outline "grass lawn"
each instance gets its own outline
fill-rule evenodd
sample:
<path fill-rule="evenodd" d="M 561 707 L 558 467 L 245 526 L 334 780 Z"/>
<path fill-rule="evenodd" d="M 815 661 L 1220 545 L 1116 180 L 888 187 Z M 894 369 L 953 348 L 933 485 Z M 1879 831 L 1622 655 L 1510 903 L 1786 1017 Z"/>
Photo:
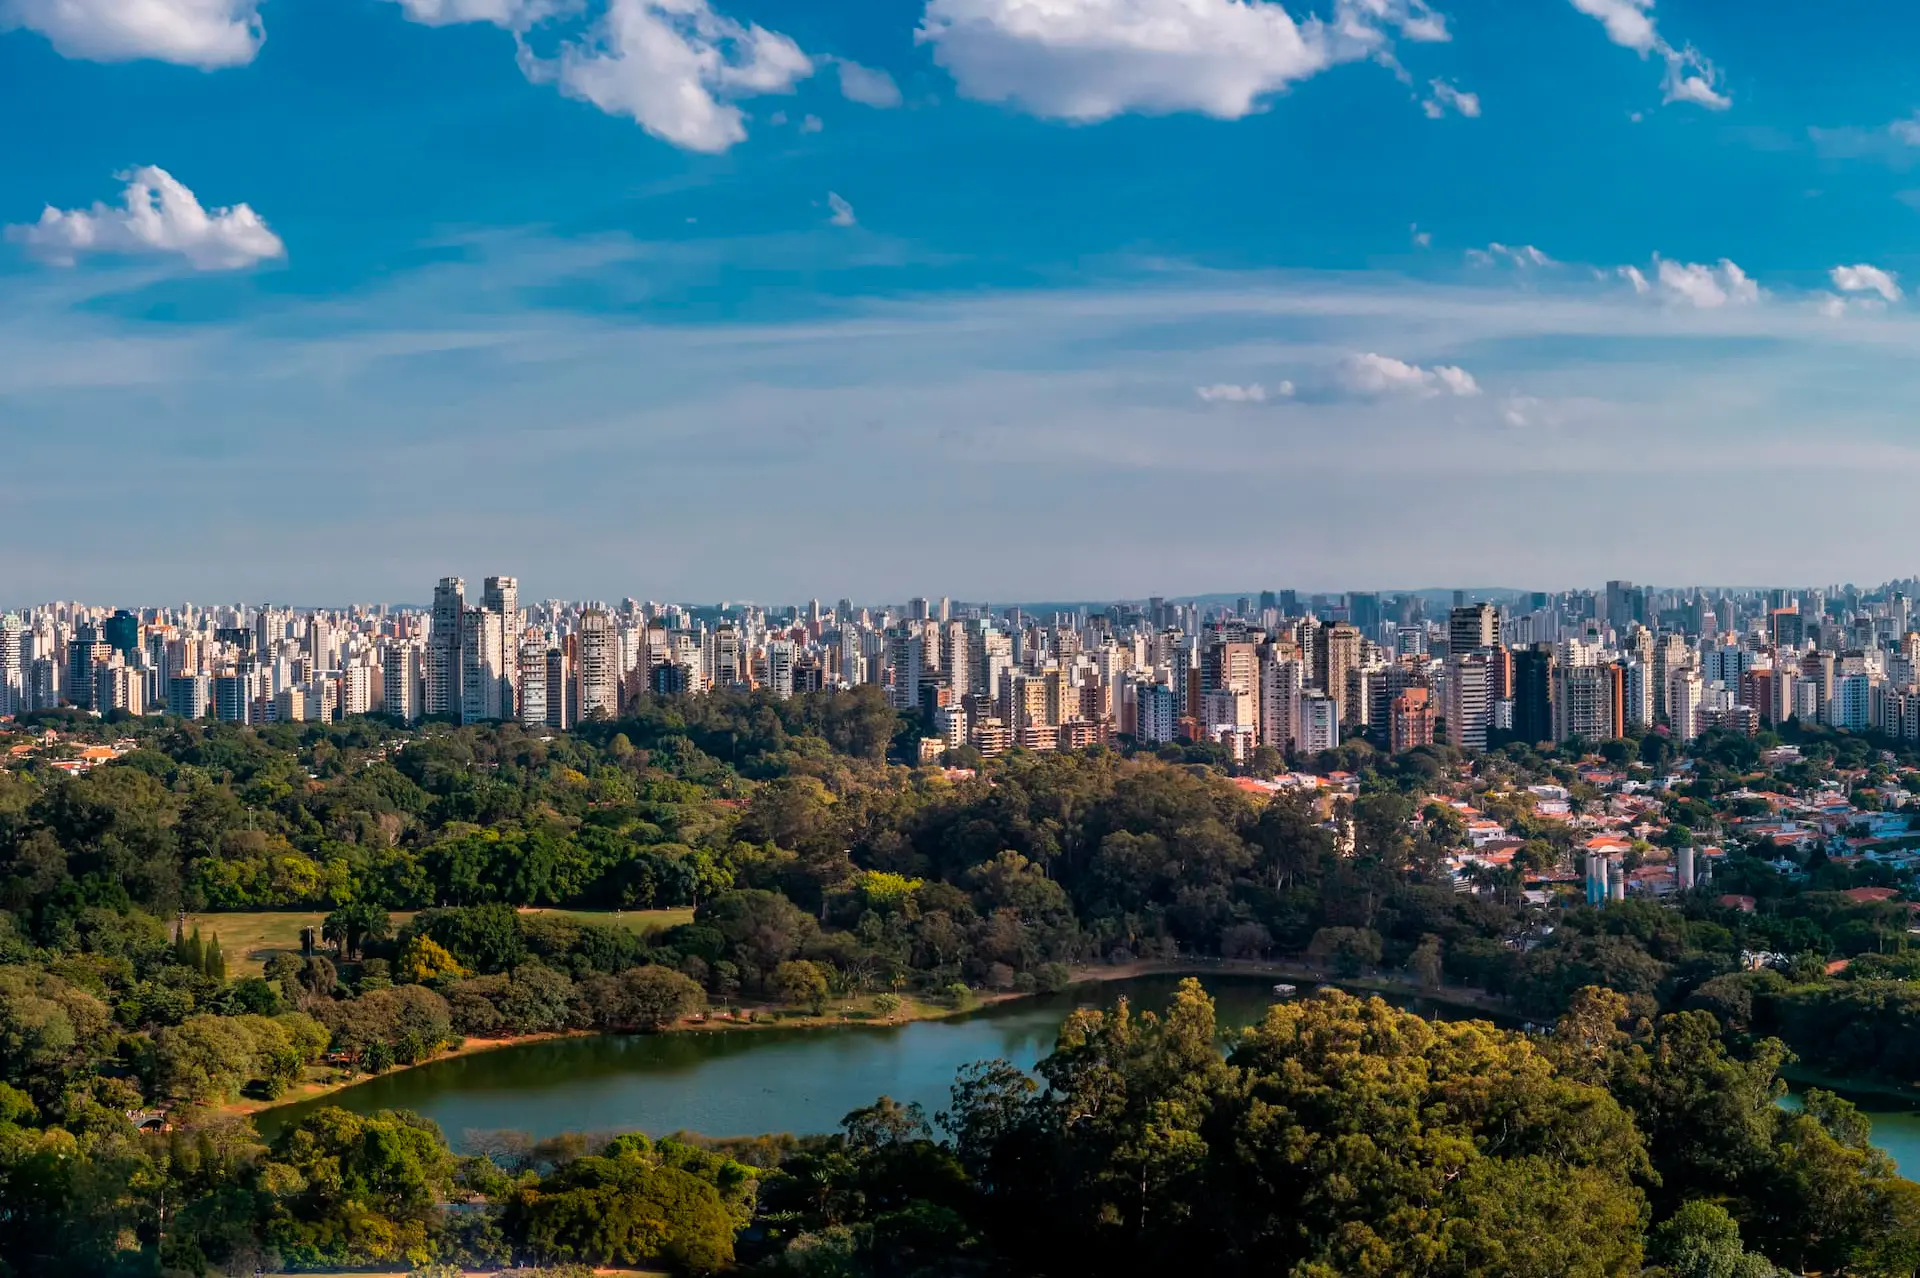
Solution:
<path fill-rule="evenodd" d="M 270 958 L 279 953 L 299 954 L 301 932 L 305 926 L 320 927 L 325 912 L 305 911 L 274 911 L 266 912 L 214 912 L 187 915 L 187 928 L 199 928 L 204 939 L 218 935 L 232 975 L 259 975 Z M 645 935 L 693 921 L 692 909 L 636 911 L 601 911 L 530 909 L 521 912 L 556 916 L 580 922 L 623 926 Z M 396 931 L 414 917 L 412 912 L 396 912 L 390 916 Z"/>

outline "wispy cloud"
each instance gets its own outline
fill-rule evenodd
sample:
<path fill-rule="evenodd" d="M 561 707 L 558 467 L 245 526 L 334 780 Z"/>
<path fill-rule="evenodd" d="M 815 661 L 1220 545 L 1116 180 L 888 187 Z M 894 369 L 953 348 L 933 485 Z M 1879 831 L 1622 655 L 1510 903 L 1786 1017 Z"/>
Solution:
<path fill-rule="evenodd" d="M 1639 53 L 1643 57 L 1658 56 L 1665 67 L 1662 86 L 1666 103 L 1691 103 L 1712 110 L 1726 110 L 1732 101 L 1719 87 L 1721 78 L 1718 69 L 1692 46 L 1674 46 L 1660 35 L 1653 17 L 1654 0 L 1570 0 L 1575 9 L 1601 22 L 1611 42 Z"/>
<path fill-rule="evenodd" d="M 1467 258 L 1470 263 L 1480 266 L 1489 266 L 1503 262 L 1519 268 L 1536 268 L 1556 265 L 1555 260 L 1543 251 L 1532 245 L 1511 246 L 1498 242 L 1492 242 L 1484 249 L 1468 249 Z"/>
<path fill-rule="evenodd" d="M 827 199 L 830 211 L 830 224 L 839 227 L 851 227 L 857 225 L 857 217 L 851 204 L 837 193 L 829 192 Z"/>
<path fill-rule="evenodd" d="M 1481 114 L 1481 103 L 1477 94 L 1463 91 L 1447 81 L 1436 79 L 1431 82 L 1431 96 L 1422 103 L 1424 113 L 1431 119 L 1441 119 L 1451 111 L 1467 118 L 1478 118 Z"/>
<path fill-rule="evenodd" d="M 867 67 L 845 58 L 835 58 L 842 96 L 853 102 L 881 109 L 895 108 L 902 104 L 903 96 L 892 76 L 883 70 Z"/>

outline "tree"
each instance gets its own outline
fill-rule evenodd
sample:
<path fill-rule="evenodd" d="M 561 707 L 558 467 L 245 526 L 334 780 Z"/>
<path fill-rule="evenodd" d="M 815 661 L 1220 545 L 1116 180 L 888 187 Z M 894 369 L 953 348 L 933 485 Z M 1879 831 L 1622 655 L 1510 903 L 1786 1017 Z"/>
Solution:
<path fill-rule="evenodd" d="M 804 960 L 791 960 L 780 964 L 772 973 L 770 985 L 783 1001 L 808 1007 L 816 1015 L 823 1013 L 829 993 L 829 984 L 825 973 L 817 964 Z"/>
<path fill-rule="evenodd" d="M 358 956 L 367 942 L 379 943 L 387 940 L 391 934 L 391 921 L 386 911 L 373 903 L 363 900 L 355 900 L 332 911 L 324 920 L 322 926 L 322 938 L 336 945 L 342 958 Z"/>
<path fill-rule="evenodd" d="M 1409 960 L 1408 967 L 1424 987 L 1433 988 L 1442 984 L 1444 975 L 1443 944 L 1441 938 L 1433 934 L 1425 934 Z"/>
<path fill-rule="evenodd" d="M 1773 1278 L 1778 1271 L 1764 1257 L 1744 1250 L 1738 1225 L 1721 1204 L 1700 1200 L 1690 1200 L 1653 1231 L 1649 1255 L 1675 1278 Z"/>
<path fill-rule="evenodd" d="M 454 1161 L 437 1126 L 415 1115 L 387 1110 L 363 1117 L 330 1106 L 309 1114 L 280 1134 L 273 1144 L 263 1178 L 267 1185 L 287 1187 L 277 1195 L 266 1228 L 267 1237 L 292 1263 L 369 1264 L 398 1261 L 422 1263 L 432 1258 L 431 1240 L 453 1187 Z"/>
<path fill-rule="evenodd" d="M 1378 965 L 1382 956 L 1382 940 L 1377 932 L 1366 928 L 1333 927 L 1320 929 L 1314 936 L 1308 952 L 1316 961 L 1328 964 L 1343 976 L 1356 976 L 1365 968 Z"/>
<path fill-rule="evenodd" d="M 508 1201 L 502 1225 L 521 1248 L 540 1260 L 611 1266 L 669 1266 L 695 1274 L 712 1273 L 732 1266 L 737 1221 L 719 1187 L 694 1172 L 669 1164 L 649 1147 L 633 1142 L 616 1142 L 603 1153 L 571 1161 L 535 1185 L 518 1190 Z"/>
<path fill-rule="evenodd" d="M 703 1008 L 707 1000 L 700 986 L 682 973 L 659 965 L 649 965 L 629 970 L 617 977 L 595 977 L 578 987 L 579 1003 L 593 1024 L 604 1030 L 619 1032 L 658 1031 Z"/>
<path fill-rule="evenodd" d="M 409 938 L 402 949 L 397 962 L 397 970 L 402 980 L 417 983 L 447 980 L 458 980 L 470 974 L 448 950 L 426 935 L 416 935 Z"/>

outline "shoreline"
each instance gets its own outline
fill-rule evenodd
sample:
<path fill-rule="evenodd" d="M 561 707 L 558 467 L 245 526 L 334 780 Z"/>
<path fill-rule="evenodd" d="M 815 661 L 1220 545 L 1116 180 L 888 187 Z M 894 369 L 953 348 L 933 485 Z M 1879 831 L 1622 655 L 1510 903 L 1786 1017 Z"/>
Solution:
<path fill-rule="evenodd" d="M 1450 1006 L 1511 1018 L 1514 1014 L 1484 992 L 1457 987 L 1427 987 L 1378 975 L 1345 978 L 1302 963 L 1286 960 L 1175 960 L 1138 960 L 1123 964 L 1085 964 L 1071 967 L 1068 989 L 1154 976 L 1229 976 L 1255 978 L 1272 977 L 1364 993 L 1422 998 Z M 1046 992 L 993 991 L 977 993 L 965 1006 L 953 1007 L 905 996 L 902 1008 L 894 1016 L 854 1015 L 852 1006 L 816 1015 L 766 1007 L 736 1009 L 756 1014 L 754 1020 L 708 1015 L 704 1020 L 683 1020 L 654 1032 L 666 1034 L 699 1033 L 739 1033 L 781 1030 L 851 1030 L 891 1028 L 968 1016 L 994 1007 L 1045 996 Z M 271 1100 L 247 1098 L 205 1109 L 211 1115 L 251 1118 L 267 1111 L 315 1101 L 381 1077 L 490 1051 L 563 1039 L 602 1036 L 610 1031 L 566 1030 L 496 1038 L 473 1038 L 410 1065 L 397 1065 L 379 1075 L 357 1073 L 347 1077 L 307 1081 Z"/>

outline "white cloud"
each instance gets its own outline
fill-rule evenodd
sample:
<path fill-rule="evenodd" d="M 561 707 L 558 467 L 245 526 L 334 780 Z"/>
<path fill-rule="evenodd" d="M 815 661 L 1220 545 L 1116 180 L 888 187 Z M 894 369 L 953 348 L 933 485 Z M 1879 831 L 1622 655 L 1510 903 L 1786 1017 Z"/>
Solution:
<path fill-rule="evenodd" d="M 857 224 L 857 219 L 851 204 L 837 193 L 828 192 L 828 204 L 831 211 L 830 224 L 839 227 L 851 227 Z"/>
<path fill-rule="evenodd" d="M 1575 10 L 1601 21 L 1611 42 L 1645 56 L 1659 56 L 1664 63 L 1663 100 L 1668 103 L 1687 102 L 1714 110 L 1726 110 L 1732 103 L 1717 87 L 1721 75 L 1715 66 L 1691 47 L 1676 48 L 1660 36 L 1652 16 L 1653 0 L 1570 0 Z"/>
<path fill-rule="evenodd" d="M 1636 294 L 1645 295 L 1651 291 L 1651 284 L 1643 273 L 1636 267 L 1629 265 L 1618 268 L 1618 275 L 1629 282 Z"/>
<path fill-rule="evenodd" d="M 1543 251 L 1532 245 L 1512 246 L 1493 241 L 1484 249 L 1471 249 L 1467 251 L 1468 260 L 1476 265 L 1490 266 L 1499 261 L 1505 261 L 1517 267 L 1544 267 L 1556 265 L 1556 261 Z"/>
<path fill-rule="evenodd" d="M 1201 400 L 1211 403 L 1261 403 L 1267 399 L 1266 387 L 1257 384 L 1243 385 L 1221 383 L 1196 388 L 1196 393 Z"/>
<path fill-rule="evenodd" d="M 91 209 L 64 211 L 48 206 L 38 223 L 7 228 L 7 237 L 52 264 L 71 266 L 88 254 L 179 256 L 199 270 L 233 270 L 285 255 L 284 244 L 247 204 L 208 211 L 191 191 L 162 169 L 148 165 L 122 177 L 128 182 L 121 205 L 94 204 Z"/>
<path fill-rule="evenodd" d="M 1356 395 L 1372 398 L 1399 396 L 1431 397 L 1443 394 L 1462 397 L 1479 395 L 1481 390 L 1473 376 L 1460 367 L 1441 365 L 1427 368 L 1375 353 L 1353 355 L 1341 365 L 1338 376 L 1339 383 L 1346 390 Z"/>
<path fill-rule="evenodd" d="M 743 24 L 716 12 L 706 0 L 605 0 L 604 8 L 580 37 L 562 43 L 553 59 L 541 58 L 521 40 L 520 63 L 530 81 L 555 84 L 566 95 L 588 102 L 608 114 L 631 118 L 653 136 L 688 150 L 718 153 L 746 139 L 745 115 L 734 100 L 755 95 L 785 93 L 816 70 L 813 62 L 792 39 L 753 24 Z M 397 0 L 409 19 L 429 26 L 483 21 L 523 35 L 542 21 L 581 10 L 580 0 Z"/>
<path fill-rule="evenodd" d="M 629 117 L 652 135 L 686 150 L 721 153 L 746 138 L 745 117 L 732 98 L 790 92 L 798 81 L 813 74 L 813 62 L 790 38 L 755 25 L 743 25 L 714 11 L 705 0 L 610 0 L 605 13 L 582 39 L 563 45 L 554 61 L 543 60 L 523 52 L 523 66 L 531 79 L 556 83 L 563 93 L 588 102 L 609 114 Z"/>
<path fill-rule="evenodd" d="M 207 69 L 236 66 L 252 62 L 265 37 L 258 9 L 260 0 L 0 0 L 0 31 L 22 27 L 45 36 L 64 57 L 102 62 L 118 62 L 148 59 Z"/>
<path fill-rule="evenodd" d="M 953 75 L 962 95 L 979 100 L 1009 103 L 1044 117 L 1094 123 L 1126 112 L 1167 113 L 1190 111 L 1233 120 L 1257 111 L 1265 97 L 1340 63 L 1387 56 L 1394 30 L 1411 40 L 1447 40 L 1445 22 L 1421 0 L 1337 0 L 1333 19 L 1296 22 L 1282 5 L 1263 0 L 930 0 L 916 39 L 933 45 L 935 60 Z"/>
<path fill-rule="evenodd" d="M 427 25 L 446 25 L 474 22 L 490 23 L 510 30 L 522 30 L 558 12 L 560 8 L 559 0 L 396 0 L 411 21 Z"/>
<path fill-rule="evenodd" d="M 1738 265 L 1727 259 L 1721 259 L 1717 265 L 1691 264 L 1656 258 L 1656 275 L 1651 289 L 1667 301 L 1706 309 L 1755 304 L 1761 299 L 1761 289 Z M 1633 279 L 1636 292 L 1649 292 L 1645 279 L 1635 270 L 1628 278 Z"/>
<path fill-rule="evenodd" d="M 1210 403 L 1228 403 L 1232 404 L 1263 403 L 1271 398 L 1280 399 L 1291 398 L 1295 393 L 1294 382 L 1283 380 L 1270 387 L 1259 384 L 1249 384 L 1245 385 L 1225 383 L 1196 387 L 1196 394 L 1203 401 Z"/>
<path fill-rule="evenodd" d="M 1446 81 L 1434 78 L 1431 82 L 1432 96 L 1421 104 L 1425 113 L 1431 119 L 1442 119 L 1450 109 L 1465 117 L 1478 118 L 1481 114 L 1481 105 L 1477 94 L 1462 91 Z"/>
<path fill-rule="evenodd" d="M 800 131 L 804 134 L 816 134 L 822 132 L 824 128 L 824 122 L 817 116 L 808 113 L 802 120 L 800 124 Z"/>
<path fill-rule="evenodd" d="M 1845 293 L 1874 292 L 1887 302 L 1898 302 L 1904 297 L 1895 274 L 1867 264 L 1860 264 L 1852 266 L 1837 266 L 1832 269 L 1830 276 L 1835 287 Z"/>
<path fill-rule="evenodd" d="M 1432 237 L 1430 232 L 1421 230 L 1417 223 L 1410 224 L 1410 231 L 1414 245 L 1423 249 L 1431 247 Z"/>
<path fill-rule="evenodd" d="M 836 59 L 842 95 L 850 101 L 875 108 L 888 109 L 900 106 L 903 100 L 901 91 L 891 76 L 883 70 L 867 67 L 847 59 Z"/>

